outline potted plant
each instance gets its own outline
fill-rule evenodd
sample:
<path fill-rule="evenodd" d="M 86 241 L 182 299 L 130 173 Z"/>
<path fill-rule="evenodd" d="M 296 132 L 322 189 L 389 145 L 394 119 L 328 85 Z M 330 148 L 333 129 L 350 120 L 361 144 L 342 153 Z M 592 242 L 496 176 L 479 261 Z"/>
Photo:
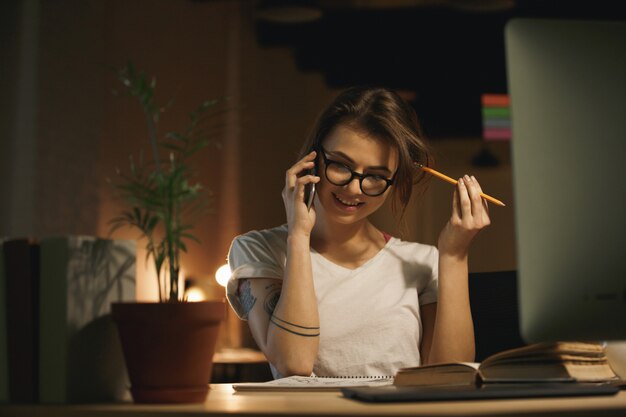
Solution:
<path fill-rule="evenodd" d="M 189 124 L 183 130 L 160 135 L 157 128 L 163 108 L 154 102 L 155 82 L 129 64 L 117 72 L 129 95 L 138 99 L 145 115 L 151 157 L 146 161 L 141 153 L 138 159 L 131 157 L 128 171 L 118 171 L 117 179 L 112 183 L 127 207 L 120 215 L 111 220 L 111 232 L 126 226 L 137 229 L 146 243 L 147 259 L 154 264 L 159 295 L 159 302 L 112 303 L 112 315 L 119 332 L 131 385 L 131 393 L 136 403 L 204 402 L 208 392 L 214 351 L 220 322 L 225 316 L 225 301 L 187 302 L 184 298 L 184 289 L 179 286 L 180 254 L 187 251 L 186 240 L 198 240 L 193 234 L 192 215 L 207 211 L 211 195 L 195 180 L 191 158 L 210 144 L 211 140 L 201 126 L 219 100 L 206 101 L 190 114 Z"/>

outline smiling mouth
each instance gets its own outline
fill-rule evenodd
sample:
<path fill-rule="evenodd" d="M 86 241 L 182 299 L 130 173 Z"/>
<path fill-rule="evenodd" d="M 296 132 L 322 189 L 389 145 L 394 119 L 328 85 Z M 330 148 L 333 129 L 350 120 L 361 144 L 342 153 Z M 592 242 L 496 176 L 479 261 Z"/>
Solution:
<path fill-rule="evenodd" d="M 346 206 L 352 207 L 356 207 L 360 206 L 364 204 L 363 202 L 351 201 L 345 200 L 340 197 L 336 194 L 333 193 L 333 195 L 337 201 Z"/>

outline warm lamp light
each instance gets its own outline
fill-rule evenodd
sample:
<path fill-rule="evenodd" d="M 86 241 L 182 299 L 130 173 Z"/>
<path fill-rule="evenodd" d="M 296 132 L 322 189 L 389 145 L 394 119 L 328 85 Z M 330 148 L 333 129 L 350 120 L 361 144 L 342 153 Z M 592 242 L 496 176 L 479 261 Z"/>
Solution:
<path fill-rule="evenodd" d="M 205 301 L 207 297 L 205 293 L 201 288 L 197 287 L 190 287 L 185 291 L 185 295 L 188 302 L 196 302 Z"/>
<path fill-rule="evenodd" d="M 215 278 L 219 285 L 223 287 L 225 287 L 231 275 L 231 271 L 229 266 L 230 265 L 226 264 L 218 268 L 215 274 Z"/>

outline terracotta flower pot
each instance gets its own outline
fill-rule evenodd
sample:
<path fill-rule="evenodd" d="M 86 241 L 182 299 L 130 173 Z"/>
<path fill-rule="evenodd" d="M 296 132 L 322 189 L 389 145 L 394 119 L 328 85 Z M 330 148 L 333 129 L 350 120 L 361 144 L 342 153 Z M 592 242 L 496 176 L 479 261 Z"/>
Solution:
<path fill-rule="evenodd" d="M 118 328 L 131 385 L 131 393 L 136 403 L 196 403 L 205 401 L 208 391 L 212 368 L 212 360 L 217 339 L 220 322 L 225 316 L 226 310 L 225 301 L 207 301 L 203 302 L 173 303 L 112 303 L 112 316 Z"/>

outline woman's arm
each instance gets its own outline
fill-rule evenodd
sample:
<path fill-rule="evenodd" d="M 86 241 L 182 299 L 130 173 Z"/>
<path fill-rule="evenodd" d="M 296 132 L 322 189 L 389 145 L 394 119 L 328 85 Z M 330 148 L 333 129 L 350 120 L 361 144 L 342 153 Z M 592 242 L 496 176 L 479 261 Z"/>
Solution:
<path fill-rule="evenodd" d="M 252 335 L 259 348 L 282 376 L 299 375 L 311 375 L 319 343 L 319 328 L 316 301 L 314 305 L 314 311 L 307 312 L 305 308 L 308 304 L 304 292 L 294 297 L 287 292 L 282 280 L 263 278 L 241 279 L 239 287 L 239 299 L 244 309 Z M 281 312 L 277 312 L 277 305 L 281 304 Z M 297 298 L 305 298 L 304 303 Z M 292 317 L 301 317 L 297 321 Z M 315 300 L 315 293 L 312 298 Z M 306 329 L 297 326 L 307 327 Z"/>
<path fill-rule="evenodd" d="M 310 375 L 318 352 L 320 328 L 316 296 L 313 282 L 310 252 L 310 234 L 315 222 L 315 209 L 309 210 L 304 202 L 304 185 L 320 181 L 318 176 L 301 174 L 314 166 L 315 152 L 311 153 L 299 161 L 286 172 L 285 186 L 282 194 L 286 209 L 288 228 L 286 262 L 283 280 L 255 279 L 249 281 L 250 300 L 249 319 L 251 330 L 259 346 L 269 360 L 283 376 L 296 375 Z M 263 300 L 263 305 L 255 303 L 258 299 Z"/>
<path fill-rule="evenodd" d="M 439 280 L 438 301 L 432 318 L 433 322 L 432 342 L 428 356 L 428 363 L 449 362 L 453 361 L 468 362 L 474 361 L 475 353 L 475 344 L 469 297 L 467 271 L 467 259 L 458 259 L 442 253 L 439 260 Z"/>
<path fill-rule="evenodd" d="M 490 224 L 486 202 L 480 197 L 481 187 L 474 177 L 466 176 L 459 180 L 453 199 L 452 215 L 439 237 L 439 281 L 438 300 L 434 314 L 426 314 L 424 328 L 432 326 L 432 340 L 424 363 L 431 363 L 457 361 L 473 361 L 475 354 L 474 336 L 470 305 L 468 285 L 468 252 L 471 241 L 480 230 Z"/>
<path fill-rule="evenodd" d="M 299 375 L 310 376 L 318 350 L 320 329 L 317 302 L 312 279 L 309 248 L 306 241 L 299 242 L 295 239 L 288 238 L 287 249 L 287 262 L 283 280 L 263 278 L 242 279 L 239 286 L 239 298 L 255 341 L 268 360 L 282 376 Z"/>
<path fill-rule="evenodd" d="M 420 315 L 422 326 L 422 330 L 420 350 L 420 363 L 423 365 L 429 363 L 430 350 L 432 345 L 434 326 L 436 315 L 437 303 L 433 303 L 421 306 L 420 307 Z"/>

